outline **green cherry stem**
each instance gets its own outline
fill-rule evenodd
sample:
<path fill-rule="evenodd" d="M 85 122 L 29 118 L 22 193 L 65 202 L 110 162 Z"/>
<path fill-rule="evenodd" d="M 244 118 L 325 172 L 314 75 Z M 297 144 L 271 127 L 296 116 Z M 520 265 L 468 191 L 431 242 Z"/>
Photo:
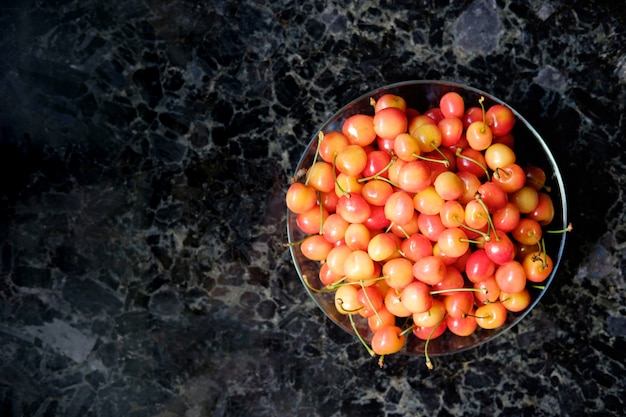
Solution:
<path fill-rule="evenodd" d="M 319 149 L 324 138 L 324 134 L 321 130 L 318 134 L 318 142 L 316 148 L 316 152 L 315 152 L 313 161 L 311 165 L 315 165 L 315 162 L 316 164 L 319 153 Z M 307 175 L 305 182 L 305 185 L 308 185 L 310 175 Z"/>
<path fill-rule="evenodd" d="M 349 314 L 349 319 L 352 327 L 357 337 L 361 343 L 372 357 L 376 356 L 375 352 L 373 350 L 367 343 L 362 336 L 358 330 L 356 325 L 352 316 L 352 314 Z"/>
<path fill-rule="evenodd" d="M 348 198 L 352 197 L 351 196 L 350 193 L 344 190 L 341 186 L 337 180 L 336 165 L 336 161 L 337 155 L 336 151 L 333 156 L 333 164 L 332 162 L 333 175 L 335 183 L 343 195 L 344 195 Z"/>
<path fill-rule="evenodd" d="M 477 165 L 484 171 L 487 178 L 491 177 L 490 176 L 488 171 L 486 167 L 477 160 L 474 158 L 462 154 L 463 149 L 460 147 L 458 147 L 455 154 L 456 156 L 470 161 Z"/>
<path fill-rule="evenodd" d="M 489 211 L 486 205 L 482 199 L 479 193 L 475 194 L 475 198 L 483 208 L 484 209 L 486 214 L 487 214 L 487 220 L 491 231 L 492 229 L 496 240 L 497 241 L 501 240 L 500 239 L 497 233 L 495 226 L 489 213 Z"/>

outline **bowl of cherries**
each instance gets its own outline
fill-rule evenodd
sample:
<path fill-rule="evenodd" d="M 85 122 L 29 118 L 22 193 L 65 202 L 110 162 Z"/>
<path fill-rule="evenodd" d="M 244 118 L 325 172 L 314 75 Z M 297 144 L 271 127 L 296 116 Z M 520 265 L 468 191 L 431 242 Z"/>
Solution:
<path fill-rule="evenodd" d="M 299 162 L 285 192 L 288 245 L 297 272 L 305 290 L 329 319 L 360 340 L 368 354 L 378 358 L 381 367 L 385 356 L 396 353 L 424 355 L 427 367 L 432 368 L 431 357 L 461 352 L 491 340 L 521 322 L 539 302 L 553 281 L 562 256 L 569 226 L 564 182 L 557 164 L 545 140 L 517 111 L 501 100 L 475 88 L 449 82 L 433 81 L 409 81 L 388 85 L 362 95 L 336 112 L 314 133 Z"/>

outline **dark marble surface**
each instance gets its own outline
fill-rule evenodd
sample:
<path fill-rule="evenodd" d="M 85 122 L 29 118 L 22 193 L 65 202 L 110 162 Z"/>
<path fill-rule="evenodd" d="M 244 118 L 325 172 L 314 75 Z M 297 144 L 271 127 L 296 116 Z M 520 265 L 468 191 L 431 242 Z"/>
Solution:
<path fill-rule="evenodd" d="M 511 0 L 437 1 L 257 1 L 67 0 L 5 1 L 0 6 L 0 416 L 188 417 L 203 416 L 405 416 L 423 415 L 594 416 L 622 415 L 626 385 L 626 194 L 625 122 L 626 84 L 626 14 L 620 1 Z M 286 249 L 284 190 L 303 149 L 323 119 L 349 100 L 377 86 L 406 79 L 441 79 L 471 84 L 507 100 L 537 126 L 553 150 L 566 178 L 573 228 L 555 284 L 527 320 L 493 342 L 460 354 L 436 359 L 436 369 L 427 371 L 421 357 L 393 355 L 381 370 L 356 340 L 329 322 L 304 293 Z"/>

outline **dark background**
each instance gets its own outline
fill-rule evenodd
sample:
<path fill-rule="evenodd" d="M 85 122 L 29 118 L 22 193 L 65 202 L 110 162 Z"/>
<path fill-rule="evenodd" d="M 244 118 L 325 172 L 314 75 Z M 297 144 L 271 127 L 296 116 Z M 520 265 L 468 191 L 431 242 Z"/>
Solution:
<path fill-rule="evenodd" d="M 4 1 L 0 8 L 0 410 L 2 416 L 318 416 L 490 415 L 531 416 L 622 415 L 625 371 L 626 170 L 624 147 L 626 88 L 626 9 L 616 2 L 555 1 L 274 1 L 44 1 Z M 302 151 L 323 121 L 345 103 L 380 85 L 412 79 L 448 80 L 473 85 L 507 101 L 535 125 L 553 151 L 565 179 L 574 231 L 569 235 L 564 259 L 550 292 L 524 322 L 496 340 L 471 351 L 437 359 L 435 370 L 427 371 L 421 357 L 399 355 L 387 358 L 381 370 L 355 339 L 333 325 L 306 295 L 286 249 L 284 192 Z"/>

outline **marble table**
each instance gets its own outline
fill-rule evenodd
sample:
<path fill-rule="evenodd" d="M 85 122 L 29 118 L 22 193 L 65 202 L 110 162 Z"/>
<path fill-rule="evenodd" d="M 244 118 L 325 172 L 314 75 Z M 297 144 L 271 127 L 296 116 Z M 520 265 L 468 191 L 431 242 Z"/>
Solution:
<path fill-rule="evenodd" d="M 616 1 L 515 0 L 431 1 L 327 1 L 57 0 L 23 1 L 7 0 L 0 4 L 0 416 L 162 417 L 229 416 L 414 416 L 418 415 L 595 416 L 623 415 L 626 384 L 626 150 L 626 8 Z M 284 192 L 300 155 L 321 121 L 348 101 L 379 85 L 411 79 L 440 79 L 469 84 L 499 96 L 525 115 L 546 139 L 564 173 L 573 228 L 553 287 L 525 321 L 494 341 L 463 353 L 439 358 L 431 372 L 419 356 L 393 355 L 381 369 L 355 339 L 329 321 L 303 290 L 286 247 Z"/>

